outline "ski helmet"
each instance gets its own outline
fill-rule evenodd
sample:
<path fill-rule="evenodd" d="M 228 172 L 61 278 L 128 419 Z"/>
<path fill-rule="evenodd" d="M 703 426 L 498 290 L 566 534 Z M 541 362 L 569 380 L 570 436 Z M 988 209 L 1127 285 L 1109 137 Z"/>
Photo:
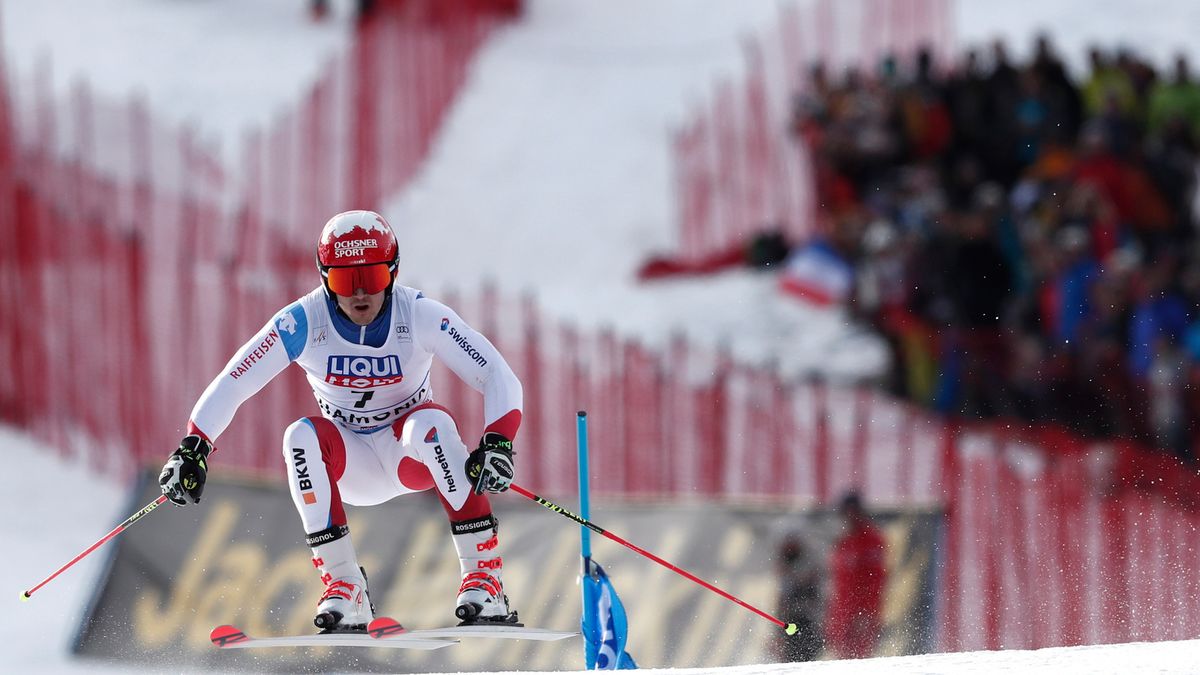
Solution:
<path fill-rule="evenodd" d="M 334 216 L 325 224 L 318 241 L 317 262 L 327 292 L 350 297 L 360 288 L 369 294 L 381 292 L 390 287 L 396 276 L 398 257 L 398 244 L 392 229 L 383 217 L 372 211 L 359 210 L 340 213 Z"/>

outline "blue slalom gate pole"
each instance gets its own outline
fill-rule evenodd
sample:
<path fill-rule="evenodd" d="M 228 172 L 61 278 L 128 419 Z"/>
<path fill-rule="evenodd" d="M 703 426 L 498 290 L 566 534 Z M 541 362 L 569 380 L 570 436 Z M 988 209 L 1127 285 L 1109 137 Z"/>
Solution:
<path fill-rule="evenodd" d="M 590 518 L 587 425 L 587 411 L 578 411 L 577 416 L 577 442 L 578 464 L 579 504 L 581 518 L 586 520 Z M 589 564 L 591 556 L 590 539 L 590 531 L 588 527 L 581 525 L 581 550 L 583 561 L 583 573 L 586 577 L 589 573 Z"/>
<path fill-rule="evenodd" d="M 580 579 L 582 595 L 582 610 L 580 629 L 585 641 L 584 650 L 585 664 L 588 670 L 637 669 L 637 664 L 625 650 L 628 633 L 628 620 L 623 606 L 603 569 L 591 559 L 590 533 L 593 529 L 606 536 L 611 536 L 587 520 L 590 514 L 587 424 L 587 412 L 577 411 L 577 431 L 579 506 L 582 516 L 572 516 L 581 527 L 582 573 Z M 513 484 L 512 489 L 527 496 L 532 494 Z"/>

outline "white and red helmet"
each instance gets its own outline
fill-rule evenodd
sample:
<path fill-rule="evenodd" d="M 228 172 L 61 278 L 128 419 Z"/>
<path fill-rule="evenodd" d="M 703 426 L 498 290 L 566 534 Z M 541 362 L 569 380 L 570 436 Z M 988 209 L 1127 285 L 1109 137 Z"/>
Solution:
<path fill-rule="evenodd" d="M 368 294 L 378 293 L 390 287 L 395 278 L 398 259 L 398 244 L 392 229 L 383 217 L 372 211 L 359 210 L 340 213 L 332 217 L 325 225 L 320 235 L 317 250 L 317 264 L 328 292 L 349 297 L 361 288 Z"/>

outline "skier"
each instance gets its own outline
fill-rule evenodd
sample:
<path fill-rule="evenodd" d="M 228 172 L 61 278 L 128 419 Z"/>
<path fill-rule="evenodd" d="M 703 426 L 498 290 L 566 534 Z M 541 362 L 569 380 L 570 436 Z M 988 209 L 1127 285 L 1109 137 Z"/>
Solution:
<path fill-rule="evenodd" d="M 395 496 L 436 488 L 449 520 L 462 576 L 454 614 L 465 622 L 515 622 L 502 583 L 503 564 L 488 492 L 507 491 L 514 475 L 512 442 L 522 418 L 522 386 L 496 348 L 448 307 L 396 282 L 399 249 L 392 229 L 380 215 L 369 211 L 349 211 L 331 217 L 320 234 L 316 257 L 323 284 L 280 311 L 237 352 L 195 403 L 185 436 L 163 467 L 159 480 L 163 494 L 177 506 L 200 502 L 213 443 L 230 423 L 238 407 L 294 361 L 305 371 L 323 416 L 297 419 L 284 431 L 282 448 L 291 492 L 325 588 L 313 621 L 323 632 L 363 630 L 374 617 L 365 575 L 356 558 L 343 505 L 379 504 Z M 485 427 L 477 448 L 468 451 L 450 411 L 434 402 L 430 371 L 434 355 L 484 396 Z"/>

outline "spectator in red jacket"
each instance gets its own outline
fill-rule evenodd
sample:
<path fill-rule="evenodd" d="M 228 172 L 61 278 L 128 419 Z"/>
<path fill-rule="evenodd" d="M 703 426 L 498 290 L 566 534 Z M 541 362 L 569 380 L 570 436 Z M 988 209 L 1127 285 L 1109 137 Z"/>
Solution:
<path fill-rule="evenodd" d="M 826 645 L 831 655 L 837 658 L 863 658 L 871 656 L 881 633 L 882 600 L 886 577 L 886 544 L 880 531 L 870 520 L 856 492 L 848 492 L 839 503 L 839 513 L 845 521 L 846 531 L 835 543 L 830 554 L 829 567 L 831 586 L 825 624 Z"/>

